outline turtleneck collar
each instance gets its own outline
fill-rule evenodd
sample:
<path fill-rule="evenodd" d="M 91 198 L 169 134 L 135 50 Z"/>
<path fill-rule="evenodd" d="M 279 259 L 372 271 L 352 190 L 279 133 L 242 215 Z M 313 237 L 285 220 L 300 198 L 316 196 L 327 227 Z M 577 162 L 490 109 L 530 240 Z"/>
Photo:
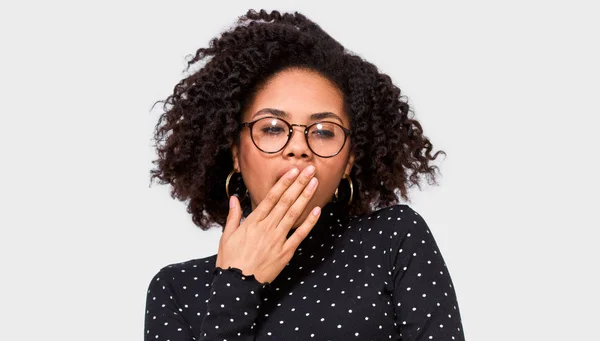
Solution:
<path fill-rule="evenodd" d="M 347 211 L 343 204 L 336 203 L 332 201 L 326 204 L 322 209 L 321 214 L 317 222 L 303 241 L 300 245 L 306 245 L 311 240 L 321 240 L 330 238 L 333 231 L 338 229 L 340 225 L 344 225 L 348 220 L 349 216 Z M 252 211 L 249 205 L 243 210 L 243 217 L 246 218 Z M 294 233 L 295 229 L 291 229 L 287 237 Z"/>
<path fill-rule="evenodd" d="M 329 202 L 322 208 L 320 217 L 314 227 L 309 232 L 305 239 L 301 243 L 299 247 L 305 249 L 310 248 L 313 243 L 319 242 L 319 244 L 326 243 L 333 239 L 332 234 L 335 232 L 339 231 L 340 227 L 344 225 L 348 218 L 347 211 L 339 204 L 333 202 Z M 294 229 L 289 232 L 287 238 L 296 230 Z"/>

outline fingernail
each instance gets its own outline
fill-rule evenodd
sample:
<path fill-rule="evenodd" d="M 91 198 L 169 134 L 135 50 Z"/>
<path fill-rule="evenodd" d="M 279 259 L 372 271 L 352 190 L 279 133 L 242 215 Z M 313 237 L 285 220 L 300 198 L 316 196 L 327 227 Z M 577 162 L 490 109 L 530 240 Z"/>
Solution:
<path fill-rule="evenodd" d="M 316 206 L 318 207 L 316 207 L 312 210 L 312 214 L 315 216 L 319 216 L 318 215 L 320 211 L 320 207 Z"/>
<path fill-rule="evenodd" d="M 293 168 L 289 173 L 289 177 L 292 178 L 293 178 L 298 174 L 298 170 L 297 168 Z"/>
<path fill-rule="evenodd" d="M 235 208 L 235 204 L 236 206 L 235 201 L 233 194 L 230 198 L 230 208 Z"/>
<path fill-rule="evenodd" d="M 309 188 L 312 189 L 316 186 L 317 182 L 317 179 L 313 177 L 310 181 L 309 184 Z"/>
<path fill-rule="evenodd" d="M 305 175 L 310 175 L 314 172 L 315 168 L 315 167 L 311 165 L 309 166 L 305 169 Z"/>

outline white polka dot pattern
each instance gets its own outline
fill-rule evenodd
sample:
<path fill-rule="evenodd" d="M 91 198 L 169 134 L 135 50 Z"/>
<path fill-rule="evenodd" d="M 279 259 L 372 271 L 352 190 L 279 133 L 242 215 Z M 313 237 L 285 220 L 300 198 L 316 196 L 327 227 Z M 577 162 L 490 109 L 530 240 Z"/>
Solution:
<path fill-rule="evenodd" d="M 215 267 L 216 255 L 165 266 L 154 277 L 148 287 L 144 336 L 145 340 L 367 340 L 464 340 L 461 318 L 452 281 L 439 249 L 424 219 L 408 205 L 396 205 L 382 209 L 363 217 L 348 217 L 342 210 L 330 204 L 324 207 L 319 221 L 297 250 L 292 259 L 272 283 L 261 284 L 252 275 L 244 276 L 238 268 L 223 269 Z"/>

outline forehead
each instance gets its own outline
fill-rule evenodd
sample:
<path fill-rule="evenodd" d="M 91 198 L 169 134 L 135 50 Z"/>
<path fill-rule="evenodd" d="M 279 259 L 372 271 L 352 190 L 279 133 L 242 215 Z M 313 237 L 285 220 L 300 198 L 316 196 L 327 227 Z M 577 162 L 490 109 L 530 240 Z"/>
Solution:
<path fill-rule="evenodd" d="M 343 109 L 343 96 L 341 92 L 333 83 L 323 76 L 317 73 L 305 70 L 298 70 L 294 69 L 280 72 L 267 81 L 265 85 L 257 91 L 252 102 L 244 113 L 244 119 L 248 120 L 257 112 L 265 108 L 272 108 L 286 112 L 289 118 L 296 121 L 309 120 L 311 114 L 322 112 L 331 112 L 341 117 L 344 122 L 348 122 L 348 118 Z"/>

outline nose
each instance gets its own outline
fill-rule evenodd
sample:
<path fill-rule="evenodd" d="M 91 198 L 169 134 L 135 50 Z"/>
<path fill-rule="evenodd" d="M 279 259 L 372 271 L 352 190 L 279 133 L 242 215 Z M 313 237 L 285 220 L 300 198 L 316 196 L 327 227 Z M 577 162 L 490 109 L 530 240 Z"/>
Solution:
<path fill-rule="evenodd" d="M 293 131 L 289 141 L 283 150 L 283 155 L 290 157 L 295 157 L 299 156 L 303 158 L 309 158 L 313 156 L 313 154 L 308 146 L 304 134 L 305 126 L 293 126 L 292 129 Z"/>

